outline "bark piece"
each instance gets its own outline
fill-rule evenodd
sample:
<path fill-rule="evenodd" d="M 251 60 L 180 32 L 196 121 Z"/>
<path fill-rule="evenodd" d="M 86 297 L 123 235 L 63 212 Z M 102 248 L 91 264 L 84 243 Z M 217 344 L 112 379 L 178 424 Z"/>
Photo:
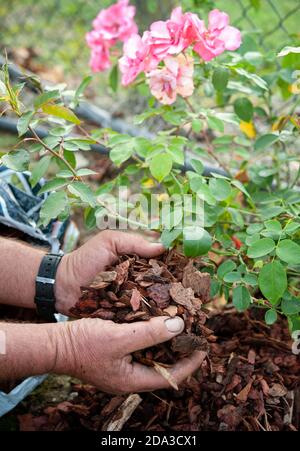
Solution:
<path fill-rule="evenodd" d="M 170 287 L 170 294 L 172 298 L 176 303 L 181 305 L 185 307 L 189 312 L 192 316 L 196 314 L 196 309 L 194 303 L 198 302 L 197 301 L 194 295 L 192 288 L 187 288 L 183 287 L 182 282 L 177 282 L 179 283 L 172 283 Z"/>
<path fill-rule="evenodd" d="M 203 303 L 207 303 L 210 299 L 210 287 L 211 279 L 210 274 L 206 273 L 202 273 L 194 267 L 193 262 L 194 261 L 190 261 L 184 269 L 183 274 L 183 278 L 182 283 L 185 288 L 192 288 L 195 294 L 200 297 L 200 298 Z"/>
<path fill-rule="evenodd" d="M 92 288 L 98 289 L 107 287 L 109 284 L 117 279 L 117 272 L 115 271 L 106 271 L 108 272 L 103 272 L 97 275 L 96 277 L 90 286 Z"/>
<path fill-rule="evenodd" d="M 132 297 L 131 295 L 130 303 L 134 312 L 138 311 L 140 309 L 142 298 L 142 296 L 139 291 L 135 288 L 132 292 Z"/>
<path fill-rule="evenodd" d="M 114 414 L 108 423 L 108 424 L 103 427 L 102 431 L 121 431 L 126 422 L 128 421 L 134 412 L 141 402 L 142 398 L 137 394 L 131 394 L 121 405 Z"/>
<path fill-rule="evenodd" d="M 172 348 L 173 352 L 177 352 L 181 354 L 191 354 L 194 350 L 208 351 L 208 346 L 207 341 L 205 337 L 198 336 L 194 334 L 187 334 L 183 335 L 180 335 L 176 337 L 172 340 Z"/>
<path fill-rule="evenodd" d="M 163 309 L 164 308 L 168 307 L 170 300 L 170 285 L 168 284 L 164 284 L 156 283 L 148 288 L 147 291 L 148 296 L 153 300 L 154 300 L 158 307 Z"/>

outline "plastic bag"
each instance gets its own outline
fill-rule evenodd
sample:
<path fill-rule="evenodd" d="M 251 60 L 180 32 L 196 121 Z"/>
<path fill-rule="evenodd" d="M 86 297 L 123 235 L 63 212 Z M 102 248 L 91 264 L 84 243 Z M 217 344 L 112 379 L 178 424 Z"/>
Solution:
<path fill-rule="evenodd" d="M 32 191 L 29 181 L 30 173 L 20 173 L 1 167 L 0 170 L 0 223 L 8 227 L 23 232 L 30 242 L 41 244 L 46 246 L 53 252 L 57 253 L 61 250 L 64 252 L 71 252 L 75 247 L 79 237 L 79 231 L 73 222 L 67 221 L 63 222 L 57 221 L 52 221 L 47 228 L 42 229 L 37 226 L 40 208 L 47 195 L 38 196 L 37 193 L 45 181 L 41 181 Z M 0 417 L 12 410 L 38 386 L 47 378 L 47 375 L 29 377 L 17 386 L 9 393 L 0 392 Z M 66 316 L 58 314 L 55 319 L 59 322 L 68 320 Z"/>

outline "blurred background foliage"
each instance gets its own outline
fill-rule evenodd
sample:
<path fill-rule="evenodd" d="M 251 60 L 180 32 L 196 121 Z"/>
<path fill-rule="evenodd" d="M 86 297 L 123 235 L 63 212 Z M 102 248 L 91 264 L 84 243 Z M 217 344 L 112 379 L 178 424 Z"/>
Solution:
<path fill-rule="evenodd" d="M 1 49 L 30 49 L 32 53 L 40 62 L 60 65 L 65 72 L 76 74 L 86 68 L 89 55 L 84 38 L 86 32 L 90 29 L 92 20 L 101 9 L 113 3 L 113 0 L 0 0 L 0 43 Z M 236 0 L 232 1 L 224 0 L 166 0 L 162 1 L 154 0 L 131 0 L 137 7 L 137 21 L 141 30 L 146 29 L 153 20 L 168 18 L 172 8 L 180 4 L 185 9 L 198 11 L 204 17 L 211 8 L 216 7 L 230 13 L 233 23 L 244 31 L 247 37 L 246 43 L 250 46 L 250 50 L 256 50 L 254 43 L 251 47 L 249 39 L 254 38 L 265 51 L 275 51 L 294 40 L 299 40 L 299 16 L 300 4 L 299 0 Z"/>

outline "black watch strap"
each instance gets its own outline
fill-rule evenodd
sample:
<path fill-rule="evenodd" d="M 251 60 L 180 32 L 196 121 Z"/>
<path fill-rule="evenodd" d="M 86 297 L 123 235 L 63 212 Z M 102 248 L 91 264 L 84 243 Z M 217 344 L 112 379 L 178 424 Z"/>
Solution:
<path fill-rule="evenodd" d="M 56 313 L 55 302 L 55 291 L 54 293 L 56 273 L 58 268 L 58 266 L 63 256 L 64 255 L 54 254 L 49 254 L 45 255 L 41 263 L 38 274 L 36 278 L 36 292 L 35 301 L 38 315 L 48 322 L 56 322 L 54 314 Z"/>

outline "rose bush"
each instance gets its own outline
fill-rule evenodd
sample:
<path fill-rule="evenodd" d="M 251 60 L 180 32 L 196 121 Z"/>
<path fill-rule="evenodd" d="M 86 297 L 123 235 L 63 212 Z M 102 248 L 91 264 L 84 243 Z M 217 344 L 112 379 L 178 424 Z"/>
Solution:
<path fill-rule="evenodd" d="M 20 98 L 21 86 L 11 86 L 6 65 L 3 69 L 0 90 L 1 101 L 18 116 L 19 143 L 14 150 L 2 156 L 2 163 L 17 170 L 32 169 L 32 186 L 47 172 L 50 164 L 56 166 L 56 175 L 43 186 L 41 193 L 50 193 L 43 206 L 40 221 L 45 226 L 56 216 L 66 217 L 74 206 L 83 206 L 87 226 L 93 228 L 104 217 L 114 218 L 118 224 L 127 224 L 160 232 L 165 247 L 181 246 L 188 257 L 202 256 L 206 271 L 210 272 L 213 280 L 211 297 L 221 296 L 241 311 L 254 307 L 265 309 L 266 323 L 273 324 L 279 315 L 287 315 L 291 331 L 300 330 L 299 274 L 300 270 L 300 202 L 298 184 L 300 173 L 298 151 L 300 122 L 296 110 L 300 92 L 295 71 L 300 70 L 299 47 L 288 47 L 279 54 L 262 55 L 253 39 L 239 30 L 231 26 L 228 15 L 215 9 L 209 13 L 208 28 L 198 15 L 175 8 L 169 20 L 156 22 L 142 36 L 137 33 L 133 9 L 126 0 L 122 1 L 99 13 L 86 40 L 92 51 L 91 68 L 100 72 L 112 66 L 111 86 L 114 91 L 118 85 L 117 70 L 119 65 L 123 85 L 148 97 L 148 108 L 135 118 L 136 125 L 159 117 L 161 128 L 153 137 L 135 137 L 105 129 L 89 132 L 73 111 L 91 78 L 86 78 L 75 92 L 71 93 L 60 86 L 43 90 L 32 105 L 22 105 Z M 89 185 L 87 177 L 95 172 L 88 168 L 77 169 L 75 156 L 77 151 L 87 151 L 92 144 L 101 144 L 110 149 L 110 159 L 120 170 L 116 178 L 96 189 Z M 122 215 L 107 199 L 107 194 L 113 194 L 121 186 L 131 187 L 138 178 L 141 194 L 148 199 L 151 193 L 157 193 L 157 215 L 150 220 L 140 201 L 127 204 L 131 214 Z M 35 126 L 44 121 L 49 125 L 49 135 L 43 140 L 36 135 Z M 122 53 L 110 52 L 119 40 L 123 43 Z M 207 163 L 216 165 L 209 173 L 204 169 Z M 28 141 L 24 136 L 28 130 L 33 137 Z M 191 200 L 186 204 L 181 201 L 187 194 Z M 38 155 L 38 163 L 31 162 L 31 157 Z M 189 170 L 181 171 L 186 162 Z M 197 209 L 198 200 L 203 208 Z"/>

